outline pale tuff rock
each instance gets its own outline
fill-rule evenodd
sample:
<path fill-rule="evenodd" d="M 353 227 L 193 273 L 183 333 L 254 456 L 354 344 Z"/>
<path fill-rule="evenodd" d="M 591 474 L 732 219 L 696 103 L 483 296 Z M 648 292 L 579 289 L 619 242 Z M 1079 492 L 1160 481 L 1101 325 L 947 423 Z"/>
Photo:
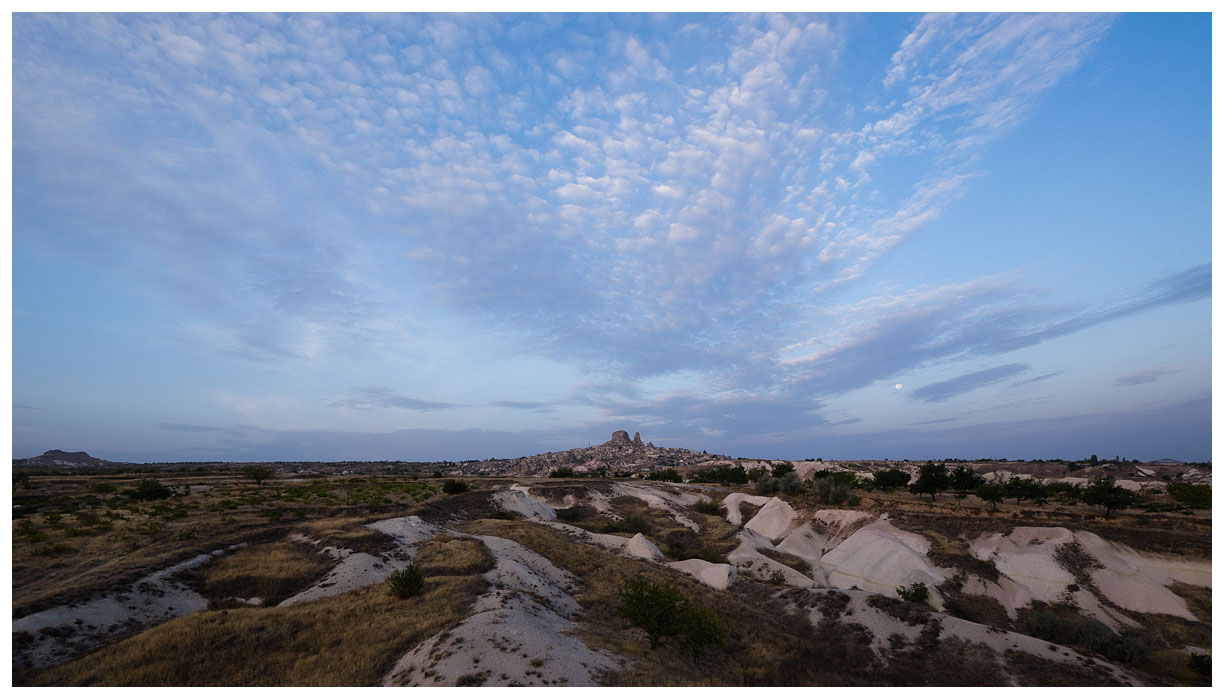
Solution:
<path fill-rule="evenodd" d="M 734 492 L 725 497 L 722 502 L 726 509 L 726 518 L 731 525 L 742 526 L 742 517 L 740 511 L 740 504 L 746 502 L 753 505 L 762 506 L 770 500 L 770 496 L 752 495 L 739 492 Z"/>
<path fill-rule="evenodd" d="M 1007 536 L 1001 533 L 981 537 L 971 544 L 971 552 L 976 558 L 993 561 L 1001 574 L 1000 601 L 1011 613 L 1033 601 L 1055 602 L 1067 597 L 1077 578 L 1059 563 L 1059 550 L 1064 547 L 1077 547 L 1090 559 L 1086 571 L 1103 596 L 1119 607 L 1141 613 L 1162 613 L 1195 620 L 1183 599 L 1168 590 L 1167 585 L 1176 581 L 1207 587 L 1211 586 L 1211 563 L 1142 554 L 1128 547 L 1107 541 L 1091 533 L 1060 528 L 1017 527 Z M 1082 589 L 1074 592 L 1074 602 L 1092 613 L 1103 609 L 1090 599 L 1092 594 Z M 1102 612 L 1094 616 L 1112 627 L 1120 621 L 1118 615 Z"/>
<path fill-rule="evenodd" d="M 933 588 L 945 580 L 945 574 L 929 562 L 925 556 L 930 546 L 926 539 L 919 535 L 902 531 L 885 520 L 878 520 L 857 530 L 844 541 L 820 559 L 821 566 L 827 571 L 830 586 L 837 588 L 850 588 L 854 586 L 860 589 L 895 597 L 897 587 L 920 582 L 928 586 L 932 602 L 940 606 L 939 596 Z"/>
<path fill-rule="evenodd" d="M 753 531 L 746 529 L 736 534 L 741 544 L 727 556 L 728 562 L 737 568 L 738 573 L 763 580 L 770 580 L 776 573 L 781 574 L 787 585 L 806 588 L 816 586 L 823 587 L 827 585 L 823 572 L 815 568 L 813 573 L 816 578 L 811 578 L 796 570 L 761 553 L 761 550 L 773 550 L 774 546 L 768 538 Z"/>
<path fill-rule="evenodd" d="M 691 559 L 677 562 L 668 562 L 666 566 L 681 571 L 692 576 L 702 583 L 718 590 L 725 590 L 736 578 L 736 571 L 730 564 L 708 562 L 701 559 Z"/>
<path fill-rule="evenodd" d="M 642 534 L 638 533 L 627 542 L 624 548 L 626 554 L 633 557 L 650 560 L 660 560 L 664 558 L 659 549 Z"/>
<path fill-rule="evenodd" d="M 786 534 L 796 516 L 796 512 L 791 506 L 781 499 L 774 497 L 767 501 L 760 510 L 744 527 L 766 537 L 771 540 L 776 540 Z"/>
<path fill-rule="evenodd" d="M 517 514 L 530 520 L 543 521 L 551 521 L 556 519 L 556 512 L 552 507 L 529 495 L 528 488 L 516 484 L 507 490 L 498 492 L 491 497 L 495 505 L 503 509 Z"/>

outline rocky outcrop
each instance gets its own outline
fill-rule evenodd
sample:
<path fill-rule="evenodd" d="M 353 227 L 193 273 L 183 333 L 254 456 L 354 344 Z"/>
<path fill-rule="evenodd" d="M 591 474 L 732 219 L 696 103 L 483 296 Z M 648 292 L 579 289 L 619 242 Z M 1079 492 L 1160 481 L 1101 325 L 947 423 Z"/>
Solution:
<path fill-rule="evenodd" d="M 640 435 L 638 432 L 635 432 L 632 442 L 633 446 L 636 447 L 641 448 L 645 447 Z"/>
<path fill-rule="evenodd" d="M 613 432 L 610 440 L 603 444 L 610 447 L 631 446 L 632 444 L 627 431 L 621 430 Z"/>

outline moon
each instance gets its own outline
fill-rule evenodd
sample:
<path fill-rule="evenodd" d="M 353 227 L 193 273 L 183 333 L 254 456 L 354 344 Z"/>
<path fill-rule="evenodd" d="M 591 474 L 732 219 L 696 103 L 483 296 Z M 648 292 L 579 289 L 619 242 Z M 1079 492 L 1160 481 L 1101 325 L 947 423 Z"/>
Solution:
<path fill-rule="evenodd" d="M 895 390 L 899 390 L 902 389 L 903 385 L 900 383 L 898 383 L 894 385 Z"/>

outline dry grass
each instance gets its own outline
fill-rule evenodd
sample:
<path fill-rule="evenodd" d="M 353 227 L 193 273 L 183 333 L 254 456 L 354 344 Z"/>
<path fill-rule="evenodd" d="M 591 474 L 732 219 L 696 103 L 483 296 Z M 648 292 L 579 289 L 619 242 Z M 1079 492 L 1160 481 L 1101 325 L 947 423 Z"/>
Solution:
<path fill-rule="evenodd" d="M 209 599 L 210 608 L 218 609 L 246 605 L 232 598 L 260 598 L 264 606 L 273 605 L 305 588 L 325 574 L 335 563 L 332 558 L 320 553 L 315 546 L 304 542 L 282 542 L 254 545 L 238 549 L 234 553 L 216 559 L 184 576 L 193 588 Z"/>
<path fill-rule="evenodd" d="M 19 617 L 46 608 L 77 601 L 131 582 L 142 576 L 203 553 L 244 542 L 253 545 L 284 540 L 292 532 L 303 532 L 328 544 L 377 553 L 387 548 L 387 536 L 361 526 L 374 520 L 421 511 L 439 499 L 431 489 L 401 477 L 331 477 L 297 481 L 279 477 L 258 486 L 238 473 L 160 472 L 153 474 L 71 476 L 39 475 L 31 478 L 32 488 L 14 489 L 15 512 L 24 516 L 14 519 L 12 560 L 14 617 Z M 122 494 L 142 478 L 155 478 L 176 491 L 176 496 L 159 501 L 133 502 Z"/>
<path fill-rule="evenodd" d="M 427 577 L 444 576 L 463 576 L 482 573 L 489 570 L 496 564 L 496 560 L 485 546 L 477 540 L 470 538 L 459 538 L 443 535 L 420 546 L 414 561 Z"/>
<path fill-rule="evenodd" d="M 383 584 L 286 608 L 249 608 L 206 612 L 167 622 L 73 662 L 42 671 L 33 677 L 13 679 L 18 685 L 119 686 L 374 686 L 404 653 L 434 634 L 451 628 L 470 614 L 473 602 L 486 588 L 484 577 L 475 574 L 428 577 L 425 592 L 408 600 L 396 599 Z M 484 546 L 473 540 L 458 540 L 462 544 L 420 551 L 418 561 L 426 570 L 444 570 L 450 565 L 444 558 L 461 551 L 469 562 L 480 558 L 473 550 Z"/>

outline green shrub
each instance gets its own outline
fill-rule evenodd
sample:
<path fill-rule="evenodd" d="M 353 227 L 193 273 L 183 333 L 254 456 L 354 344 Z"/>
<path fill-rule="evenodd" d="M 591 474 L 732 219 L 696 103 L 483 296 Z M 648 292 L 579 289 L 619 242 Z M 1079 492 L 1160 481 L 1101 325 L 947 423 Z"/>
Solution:
<path fill-rule="evenodd" d="M 1211 507 L 1211 486 L 1177 483 L 1169 485 L 1167 491 L 1170 497 L 1178 503 L 1199 509 L 1206 509 Z"/>
<path fill-rule="evenodd" d="M 490 514 L 490 518 L 504 520 L 519 520 L 519 514 L 503 509 L 499 509 Z"/>
<path fill-rule="evenodd" d="M 569 467 L 562 467 L 551 471 L 548 475 L 549 478 L 574 478 L 577 476 L 573 468 Z"/>
<path fill-rule="evenodd" d="M 171 497 L 174 493 L 172 489 L 164 485 L 160 481 L 153 479 L 144 479 L 137 482 L 136 487 L 125 492 L 125 494 L 134 500 L 143 501 L 159 500 Z"/>
<path fill-rule="evenodd" d="M 116 486 L 112 484 L 103 483 L 93 485 L 91 489 L 93 493 L 104 494 L 112 494 L 117 492 L 118 490 Z"/>
<path fill-rule="evenodd" d="M 646 480 L 679 483 L 683 483 L 683 478 L 679 472 L 675 469 L 669 469 L 655 471 L 645 476 Z"/>
<path fill-rule="evenodd" d="M 726 510 L 724 506 L 714 501 L 706 500 L 708 501 L 699 501 L 691 507 L 696 512 L 709 515 L 722 516 L 726 515 Z"/>
<path fill-rule="evenodd" d="M 693 661 L 696 665 L 707 647 L 713 646 L 723 649 L 728 648 L 723 623 L 714 613 L 707 609 L 688 606 L 681 620 L 679 646 L 691 655 Z"/>
<path fill-rule="evenodd" d="M 762 475 L 757 480 L 755 484 L 755 489 L 758 494 L 767 495 L 776 493 L 780 487 L 780 479 L 769 475 Z"/>
<path fill-rule="evenodd" d="M 635 576 L 624 583 L 620 590 L 620 603 L 615 612 L 633 626 L 643 630 L 646 634 L 652 649 L 656 648 L 666 639 L 681 631 L 684 614 L 689 602 L 674 586 L 655 584 L 640 576 Z"/>
<path fill-rule="evenodd" d="M 1192 652 L 1190 655 L 1190 665 L 1193 670 L 1201 675 L 1211 678 L 1211 656 L 1207 654 L 1201 654 Z"/>
<path fill-rule="evenodd" d="M 904 601 L 917 604 L 925 604 L 929 596 L 929 592 L 926 586 L 923 582 L 916 582 L 908 586 L 897 586 L 896 591 L 897 595 Z"/>
<path fill-rule="evenodd" d="M 443 484 L 443 492 L 449 495 L 453 495 L 466 492 L 470 489 L 466 483 L 452 479 L 446 479 Z"/>
<path fill-rule="evenodd" d="M 804 491 L 804 482 L 795 471 L 787 471 L 779 480 L 779 488 L 784 494 L 791 495 L 795 495 Z"/>
<path fill-rule="evenodd" d="M 574 522 L 582 519 L 583 513 L 580 507 L 576 506 L 574 506 L 567 508 L 557 509 L 555 512 L 558 519 L 565 522 Z"/>
<path fill-rule="evenodd" d="M 391 592 L 399 598 L 408 598 L 416 595 L 424 590 L 425 578 L 420 566 L 410 563 L 405 568 L 391 574 L 387 579 Z"/>

